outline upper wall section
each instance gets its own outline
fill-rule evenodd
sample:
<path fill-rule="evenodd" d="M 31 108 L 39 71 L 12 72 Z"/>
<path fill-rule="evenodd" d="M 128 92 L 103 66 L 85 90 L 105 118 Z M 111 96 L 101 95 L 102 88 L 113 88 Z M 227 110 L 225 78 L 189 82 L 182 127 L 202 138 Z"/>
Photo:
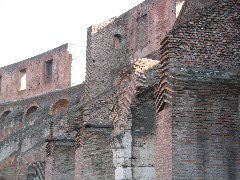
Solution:
<path fill-rule="evenodd" d="M 174 49 L 174 58 L 170 59 L 174 68 L 172 71 L 175 73 L 179 72 L 184 73 L 189 73 L 193 76 L 203 76 L 203 74 L 209 77 L 222 77 L 219 79 L 239 78 L 240 72 L 240 60 L 239 56 L 240 42 L 240 13 L 238 4 L 231 0 L 218 0 L 211 4 L 211 6 L 207 6 L 199 9 L 195 12 L 194 16 L 183 24 L 180 24 L 173 30 L 169 39 L 168 49 Z"/>
<path fill-rule="evenodd" d="M 87 59 L 87 65 L 86 88 L 87 94 L 91 97 L 96 95 L 107 89 L 111 88 L 116 76 L 120 69 L 134 59 L 141 58 L 154 51 L 160 47 L 160 44 L 165 35 L 170 31 L 176 19 L 176 0 L 147 0 L 120 16 L 112 19 L 104 23 L 90 27 L 88 30 Z"/>
<path fill-rule="evenodd" d="M 184 1 L 184 5 L 183 7 L 180 15 L 177 20 L 175 24 L 175 27 L 185 23 L 190 20 L 193 19 L 196 14 L 197 11 L 200 11 L 207 7 L 212 5 L 216 0 L 182 0 L 183 3 Z M 178 1 L 181 2 L 180 0 Z"/>
<path fill-rule="evenodd" d="M 66 44 L 61 46 L 47 52 L 23 61 L 4 67 L 0 69 L 0 102 L 17 100 L 32 97 L 46 93 L 57 89 L 61 89 L 66 88 L 71 86 L 71 70 L 72 56 L 68 50 L 69 45 Z"/>
<path fill-rule="evenodd" d="M 172 75 L 176 75 L 179 78 L 190 78 L 194 80 L 198 80 L 217 81 L 221 82 L 225 81 L 229 82 L 235 80 L 239 81 L 240 73 L 240 60 L 239 56 L 240 42 L 240 16 L 239 5 L 234 0 L 216 0 L 209 5 L 210 1 L 202 4 L 197 0 L 188 0 L 184 5 L 177 21 L 172 31 L 163 39 L 161 49 L 148 56 L 148 58 L 159 59 L 163 64 L 166 63 Z M 192 13 L 190 5 L 194 7 L 196 11 L 194 13 L 191 17 L 187 15 Z M 183 24 L 181 20 L 185 21 Z"/>

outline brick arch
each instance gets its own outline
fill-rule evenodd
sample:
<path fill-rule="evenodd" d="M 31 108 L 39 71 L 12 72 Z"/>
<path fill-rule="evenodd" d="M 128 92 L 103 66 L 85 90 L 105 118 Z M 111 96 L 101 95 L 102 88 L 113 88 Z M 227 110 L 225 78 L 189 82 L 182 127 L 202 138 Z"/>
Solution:
<path fill-rule="evenodd" d="M 59 100 L 55 103 L 53 104 L 50 110 L 50 114 L 52 115 L 56 115 L 61 112 L 68 107 L 70 103 L 69 100 L 65 99 L 61 99 Z"/>
<path fill-rule="evenodd" d="M 1 114 L 0 119 L 1 121 L 5 119 L 12 111 L 11 110 L 7 110 L 5 111 Z"/>
<path fill-rule="evenodd" d="M 45 161 L 37 161 L 39 162 L 35 162 L 29 165 L 27 171 L 27 180 L 36 180 L 34 179 L 40 180 L 44 180 L 45 178 L 45 168 L 46 164 Z"/>
<path fill-rule="evenodd" d="M 32 105 L 34 106 L 29 107 L 25 113 L 25 117 L 27 117 L 38 110 L 39 107 L 36 105 Z"/>

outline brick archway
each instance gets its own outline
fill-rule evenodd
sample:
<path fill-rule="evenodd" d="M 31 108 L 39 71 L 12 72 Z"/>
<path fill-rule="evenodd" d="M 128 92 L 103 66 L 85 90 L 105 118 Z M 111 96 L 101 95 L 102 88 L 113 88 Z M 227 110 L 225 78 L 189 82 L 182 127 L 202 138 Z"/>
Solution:
<path fill-rule="evenodd" d="M 69 106 L 69 101 L 66 99 L 61 99 L 59 100 L 51 107 L 50 112 L 51 115 L 56 115 L 61 112 Z"/>

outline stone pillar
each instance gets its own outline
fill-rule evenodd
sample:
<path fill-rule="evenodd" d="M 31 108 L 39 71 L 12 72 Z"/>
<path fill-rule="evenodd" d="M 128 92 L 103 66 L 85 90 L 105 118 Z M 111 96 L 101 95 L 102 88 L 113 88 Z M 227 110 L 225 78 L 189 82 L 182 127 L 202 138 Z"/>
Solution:
<path fill-rule="evenodd" d="M 122 180 L 129 179 L 127 180 L 133 179 L 132 174 L 132 168 L 131 164 L 132 154 L 132 137 L 131 130 L 125 130 L 124 132 L 120 134 L 115 136 L 114 139 L 113 159 L 113 163 L 115 167 L 115 180 Z"/>
<path fill-rule="evenodd" d="M 75 144 L 75 140 L 73 139 L 60 139 L 56 140 L 53 156 L 54 157 L 53 166 L 53 180 L 59 180 L 74 179 L 75 173 L 75 151 L 76 149 Z"/>
<path fill-rule="evenodd" d="M 53 163 L 54 159 L 53 155 L 54 147 L 54 141 L 49 140 L 48 144 L 46 146 L 46 155 L 47 153 L 46 159 L 46 163 L 45 176 L 45 180 L 52 180 L 53 178 Z"/>
<path fill-rule="evenodd" d="M 46 156 L 46 163 L 45 176 L 45 180 L 52 180 L 53 179 L 52 175 L 53 177 L 53 162 L 54 158 L 52 156 L 48 156 L 47 158 Z"/>
<path fill-rule="evenodd" d="M 111 113 L 109 118 L 112 120 L 114 128 L 113 133 L 113 162 L 115 169 L 115 180 L 129 180 L 133 179 L 132 156 L 132 121 L 131 106 L 133 101 L 135 97 L 136 89 L 134 81 L 134 77 L 130 76 L 129 68 L 123 70 L 121 76 L 120 74 L 118 78 L 115 83 L 115 84 L 119 86 L 118 92 L 113 95 L 110 99 L 111 99 L 110 107 Z"/>
<path fill-rule="evenodd" d="M 81 180 L 82 178 L 83 162 L 83 150 L 84 144 L 83 139 L 80 132 L 78 132 L 75 138 L 75 140 L 76 148 L 77 148 L 75 152 L 75 180 Z"/>

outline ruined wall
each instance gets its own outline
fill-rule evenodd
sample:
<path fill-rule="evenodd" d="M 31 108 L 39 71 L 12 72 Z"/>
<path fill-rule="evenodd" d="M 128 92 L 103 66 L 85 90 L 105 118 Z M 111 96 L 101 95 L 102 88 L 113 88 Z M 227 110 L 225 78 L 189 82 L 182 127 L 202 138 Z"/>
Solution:
<path fill-rule="evenodd" d="M 111 135 L 111 130 L 97 129 L 90 129 L 92 128 L 88 129 L 85 136 L 86 141 L 85 139 L 83 150 L 83 162 L 82 179 L 114 179 L 114 174 L 112 146 L 111 144 L 112 140 Z"/>
<path fill-rule="evenodd" d="M 51 87 L 45 86 L 34 94 L 30 91 L 24 95 L 12 94 L 6 94 L 18 98 L 31 97 L 24 100 L 5 103 L 0 104 L 0 178 L 10 179 L 43 178 L 46 171 L 46 180 L 75 179 L 180 179 L 193 179 L 197 178 L 210 179 L 236 179 L 240 178 L 239 133 L 240 104 L 239 59 L 239 10 L 235 2 L 230 0 L 210 1 L 186 1 L 178 20 L 171 32 L 164 38 L 173 25 L 176 16 L 175 11 L 175 0 L 147 0 L 126 13 L 100 25 L 90 27 L 88 31 L 87 64 L 86 84 L 41 95 L 51 90 L 69 87 L 69 74 L 63 74 L 56 70 L 56 82 Z M 63 46 L 40 56 L 36 61 L 27 62 L 28 68 L 32 69 L 38 61 L 38 67 L 43 67 L 42 63 L 50 58 L 59 58 L 59 69 L 66 68 L 71 58 L 66 46 Z M 22 69 L 17 64 L 8 67 L 14 67 L 18 73 Z M 62 65 L 62 56 L 68 60 Z M 59 85 L 58 80 L 65 83 Z"/>
<path fill-rule="evenodd" d="M 9 103 L 1 104 L 0 108 L 1 112 L 0 135 L 0 158 L 0 176 L 11 180 L 17 177 L 24 180 L 27 176 L 31 174 L 29 168 L 33 163 L 42 162 L 42 167 L 46 162 L 46 144 L 45 140 L 49 137 L 50 133 L 50 124 L 54 118 L 50 113 L 52 108 L 56 102 L 60 99 L 67 99 L 69 102 L 69 107 L 76 105 L 80 101 L 83 90 L 83 86 L 82 85 L 71 88 L 65 89 L 66 90 L 52 92 L 44 95 L 38 96 L 20 101 L 17 101 Z M 39 108 L 32 110 L 34 111 L 29 111 L 33 106 L 37 106 Z M 4 112 L 9 111 L 10 109 L 10 113 L 4 115 Z M 44 168 L 39 167 L 44 173 Z"/>
<path fill-rule="evenodd" d="M 68 145 L 65 143 L 66 144 L 56 145 L 55 148 L 53 155 L 54 160 L 53 161 L 53 180 L 57 180 L 74 179 L 75 173 L 75 151 L 76 149 L 73 142 L 72 145 Z M 48 174 L 47 175 L 48 177 Z"/>
<path fill-rule="evenodd" d="M 173 149 L 172 142 L 173 144 L 172 127 L 173 129 L 172 120 L 172 108 L 168 103 L 161 111 L 156 114 L 156 152 L 155 161 L 156 167 L 155 165 L 156 177 L 158 179 L 164 178 L 168 179 L 172 179 L 173 177 L 173 170 L 172 172 L 173 166 Z"/>
<path fill-rule="evenodd" d="M 68 43 L 59 47 L 44 53 L 21 62 L 4 67 L 0 69 L 0 87 L 0 101 L 10 101 L 32 97 L 46 93 L 57 89 L 61 89 L 71 87 L 71 67 L 72 57 L 68 50 Z M 26 73 L 26 89 L 20 90 L 22 73 L 20 72 L 24 70 Z M 48 66 L 47 68 L 47 62 L 50 62 Z M 52 59 L 52 65 L 51 61 Z"/>
<path fill-rule="evenodd" d="M 155 159 L 157 153 L 158 155 L 158 151 L 156 151 L 156 117 L 155 98 L 154 89 L 143 90 L 136 98 L 135 103 L 134 102 L 131 109 L 132 113 L 132 134 L 133 138 L 132 149 L 132 159 L 133 175 L 133 179 L 143 180 L 148 179 L 156 179 L 156 175 L 155 166 L 156 168 Z"/>
<path fill-rule="evenodd" d="M 157 137 L 162 140 L 159 146 L 163 153 L 160 162 L 159 177 L 165 176 L 172 178 L 198 178 L 239 179 L 239 157 L 237 151 L 239 151 L 239 139 L 236 137 L 239 132 L 239 88 L 239 38 L 239 8 L 234 1 L 223 0 L 214 2 L 210 7 L 203 3 L 204 7 L 195 9 L 194 16 L 185 21 L 185 23 L 176 25 L 171 33 L 166 37 L 162 43 L 162 48 L 155 53 L 149 56 L 160 60 L 162 67 L 159 72 L 161 77 L 158 89 L 157 106 L 157 123 L 164 131 L 159 131 L 161 136 Z M 199 1 L 192 1 L 190 5 L 199 5 Z"/>
<path fill-rule="evenodd" d="M 124 14 L 99 25 L 93 26 L 88 29 L 87 61 L 86 89 L 86 93 L 90 98 L 112 87 L 118 73 L 122 68 L 132 60 L 143 57 L 160 47 L 160 42 L 173 25 L 176 18 L 175 10 L 176 11 L 174 0 L 147 0 Z"/>
<path fill-rule="evenodd" d="M 173 66 L 173 73 L 188 73 L 194 76 L 219 77 L 232 79 L 234 75 L 239 75 L 239 64 L 240 60 L 239 57 L 240 37 L 239 39 L 240 31 L 240 25 L 239 21 L 240 17 L 239 8 L 237 4 L 230 0 L 220 0 L 222 1 L 217 1 L 213 4 L 195 12 L 195 15 L 185 23 L 175 27 L 171 34 L 173 36 L 169 41 L 169 46 L 174 52 L 175 57 L 170 60 Z"/>
<path fill-rule="evenodd" d="M 155 100 L 154 95 L 155 86 L 158 81 L 158 61 L 144 58 L 137 60 L 130 65 L 122 69 L 122 70 L 115 82 L 116 86 L 116 93 L 113 94 L 112 98 L 110 119 L 112 120 L 114 129 L 113 130 L 113 159 L 115 170 L 115 179 L 121 180 L 122 179 L 155 179 L 155 168 L 154 170 L 155 163 L 154 159 L 155 149 L 155 108 L 154 104 Z"/>
<path fill-rule="evenodd" d="M 180 14 L 175 23 L 175 27 L 179 26 L 184 25 L 184 23 L 190 20 L 195 18 L 196 12 L 201 11 L 210 6 L 215 2 L 217 1 L 213 0 L 192 0 L 194 1 L 188 0 L 181 0 L 185 3 L 180 13 Z"/>
<path fill-rule="evenodd" d="M 207 179 L 211 178 L 222 179 L 238 179 L 240 176 L 239 172 L 240 168 L 240 158 L 239 153 L 240 145 L 238 136 L 240 132 L 239 123 L 239 100 L 238 100 L 240 89 L 239 83 L 237 84 L 231 83 L 226 81 L 225 83 L 215 81 L 203 82 L 189 81 L 187 82 L 180 82 L 176 83 L 176 94 L 174 99 L 173 112 L 173 178 L 202 178 Z"/>

